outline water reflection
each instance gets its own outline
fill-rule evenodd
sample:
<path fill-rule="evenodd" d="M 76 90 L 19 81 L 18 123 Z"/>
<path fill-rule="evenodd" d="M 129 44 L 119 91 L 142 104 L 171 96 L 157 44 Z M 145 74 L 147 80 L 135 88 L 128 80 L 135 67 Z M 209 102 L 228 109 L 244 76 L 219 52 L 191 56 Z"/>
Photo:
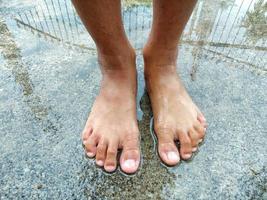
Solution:
<path fill-rule="evenodd" d="M 198 3 L 183 34 L 181 41 L 182 46 L 189 46 L 192 50 L 192 60 L 194 60 L 192 67 L 192 75 L 193 77 L 197 69 L 196 63 L 198 58 L 203 54 L 207 56 L 211 59 L 218 58 L 228 61 L 231 63 L 237 63 L 236 67 L 244 67 L 254 72 L 261 74 L 265 74 L 267 70 L 265 57 L 267 49 L 266 39 L 267 37 L 266 29 L 267 25 L 266 12 L 267 2 L 262 0 L 233 0 L 229 1 L 219 0 L 200 0 Z M 95 53 L 95 46 L 93 41 L 85 30 L 70 1 L 65 0 L 63 1 L 43 0 L 34 9 L 19 13 L 15 18 L 18 25 L 50 41 L 56 41 L 66 45 L 69 47 L 92 53 Z M 124 6 L 122 11 L 125 28 L 128 35 L 132 43 L 136 49 L 141 49 L 148 35 L 151 25 L 152 11 L 151 4 L 130 5 Z"/>
<path fill-rule="evenodd" d="M 22 90 L 23 94 L 23 99 L 30 109 L 34 117 L 37 121 L 41 123 L 44 132 L 51 133 L 51 135 L 56 136 L 55 133 L 60 129 L 59 117 L 53 113 L 54 117 L 53 116 L 54 120 L 50 120 L 49 113 L 51 110 L 44 102 L 41 97 L 34 92 L 34 87 L 30 78 L 27 66 L 26 67 L 22 60 L 21 52 L 14 40 L 13 36 L 7 26 L 4 20 L 0 18 L 0 33 L 1 35 L 0 40 L 1 46 L 0 44 L 0 49 L 4 59 L 8 62 L 6 66 L 11 70 L 13 76 L 14 76 L 15 80 L 20 86 Z"/>

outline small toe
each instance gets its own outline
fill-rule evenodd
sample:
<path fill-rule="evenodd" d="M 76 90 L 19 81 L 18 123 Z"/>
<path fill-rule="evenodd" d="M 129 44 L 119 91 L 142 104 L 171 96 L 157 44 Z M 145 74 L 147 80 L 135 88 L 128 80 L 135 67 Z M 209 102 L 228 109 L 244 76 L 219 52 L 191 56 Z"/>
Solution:
<path fill-rule="evenodd" d="M 196 152 L 198 148 L 199 147 L 193 147 L 192 150 L 192 152 Z"/>
<path fill-rule="evenodd" d="M 182 158 L 182 159 L 186 160 L 191 158 L 192 154 L 192 146 L 190 136 L 189 138 L 188 134 L 180 132 L 178 135 L 180 144 L 180 154 Z"/>
<path fill-rule="evenodd" d="M 108 172 L 112 172 L 116 170 L 117 166 L 117 161 L 118 147 L 118 143 L 114 142 L 113 142 L 109 144 L 107 151 L 106 158 L 104 166 L 104 169 Z"/>
<path fill-rule="evenodd" d="M 206 128 L 207 126 L 207 120 L 206 119 L 200 110 L 197 108 L 197 118 L 200 123 Z"/>
<path fill-rule="evenodd" d="M 139 139 L 137 138 L 132 139 L 126 140 L 124 145 L 123 146 L 122 155 L 121 153 L 120 162 L 121 170 L 126 173 L 129 174 L 135 173 L 137 170 L 139 166 L 140 162 L 140 154 L 139 143 Z"/>
<path fill-rule="evenodd" d="M 93 130 L 91 126 L 86 125 L 84 128 L 83 132 L 82 133 L 82 140 L 84 144 L 86 141 L 86 139 L 87 141 L 90 135 L 91 135 Z"/>
<path fill-rule="evenodd" d="M 93 157 L 97 154 L 96 153 L 97 147 L 96 149 L 97 143 L 97 136 L 93 134 L 91 135 L 90 135 L 88 139 L 87 139 L 85 143 L 84 143 L 87 156 L 92 158 Z"/>
<path fill-rule="evenodd" d="M 96 164 L 101 167 L 104 166 L 105 161 L 106 157 L 107 146 L 107 142 L 103 140 L 99 142 L 97 146 L 96 157 Z"/>

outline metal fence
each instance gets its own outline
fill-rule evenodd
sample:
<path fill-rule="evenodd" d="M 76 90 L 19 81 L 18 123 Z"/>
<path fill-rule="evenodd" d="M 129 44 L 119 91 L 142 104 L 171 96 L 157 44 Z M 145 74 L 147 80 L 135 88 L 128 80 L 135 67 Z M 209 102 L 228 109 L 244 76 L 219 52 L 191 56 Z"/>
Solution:
<path fill-rule="evenodd" d="M 180 42 L 181 46 L 188 45 L 193 48 L 194 60 L 202 54 L 208 55 L 212 59 L 218 57 L 235 62 L 256 72 L 263 73 L 267 73 L 266 63 L 267 41 L 267 4 L 266 0 L 199 0 L 197 5 L 183 33 L 183 36 Z M 95 45 L 93 41 L 89 36 L 69 0 L 42 0 L 38 6 L 32 9 L 20 13 L 14 18 L 19 26 L 47 40 L 52 41 L 59 42 L 66 45 L 71 48 L 75 47 L 84 51 L 95 52 Z M 151 5 L 143 4 L 123 7 L 122 12 L 125 29 L 130 40 L 136 49 L 141 49 L 148 36 L 152 20 L 152 9 Z"/>

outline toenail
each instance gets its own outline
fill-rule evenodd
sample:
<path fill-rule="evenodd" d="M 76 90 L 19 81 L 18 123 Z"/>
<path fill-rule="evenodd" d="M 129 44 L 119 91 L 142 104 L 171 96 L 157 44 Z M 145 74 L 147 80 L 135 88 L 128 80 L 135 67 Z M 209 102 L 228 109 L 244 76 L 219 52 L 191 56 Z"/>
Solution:
<path fill-rule="evenodd" d="M 200 143 L 204 140 L 202 139 L 200 139 L 199 142 Z"/>
<path fill-rule="evenodd" d="M 193 154 L 186 154 L 182 157 L 184 157 L 184 159 L 188 159 L 192 157 L 190 156 Z"/>
<path fill-rule="evenodd" d="M 195 148 L 192 148 L 192 152 L 196 152 L 197 151 L 197 147 L 193 147 Z"/>
<path fill-rule="evenodd" d="M 96 164 L 99 166 L 103 166 L 104 164 L 105 163 L 101 160 L 96 160 Z"/>
<path fill-rule="evenodd" d="M 116 169 L 115 166 L 106 166 L 105 169 L 106 171 L 111 172 L 112 172 Z"/>
<path fill-rule="evenodd" d="M 124 167 L 130 169 L 128 168 L 133 168 L 137 165 L 136 164 L 135 160 L 131 159 L 127 160 L 123 163 L 123 165 Z"/>
<path fill-rule="evenodd" d="M 206 119 L 203 115 L 202 120 L 206 122 Z"/>
<path fill-rule="evenodd" d="M 94 157 L 94 153 L 90 152 L 87 152 L 87 156 L 90 157 Z"/>
<path fill-rule="evenodd" d="M 171 151 L 167 153 L 167 156 L 168 160 L 174 161 L 175 162 L 179 161 L 179 157 L 176 152 Z"/>

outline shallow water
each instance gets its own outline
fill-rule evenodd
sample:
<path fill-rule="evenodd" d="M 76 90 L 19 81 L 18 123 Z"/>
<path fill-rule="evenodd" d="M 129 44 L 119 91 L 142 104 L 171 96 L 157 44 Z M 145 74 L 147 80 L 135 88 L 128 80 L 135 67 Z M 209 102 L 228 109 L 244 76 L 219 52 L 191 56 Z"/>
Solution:
<path fill-rule="evenodd" d="M 205 143 L 191 162 L 182 162 L 178 167 L 168 168 L 162 165 L 155 151 L 155 145 L 150 129 L 152 115 L 147 95 L 144 91 L 143 76 L 143 62 L 140 54 L 137 59 L 138 81 L 138 115 L 139 127 L 142 137 L 141 145 L 143 155 L 141 168 L 135 176 L 126 176 L 119 171 L 110 175 L 95 167 L 94 161 L 85 158 L 80 140 L 80 133 L 99 88 L 100 72 L 98 67 L 94 44 L 73 9 L 69 1 L 55 1 L 45 0 L 20 2 L 14 1 L 0 1 L 0 119 L 0 199 L 216 199 L 266 199 L 267 172 L 266 125 L 266 91 L 266 33 L 266 1 L 252 0 L 240 0 L 232 1 L 214 0 L 199 1 L 181 39 L 178 67 L 181 76 L 194 100 L 204 112 L 209 122 L 209 127 Z M 123 7 L 123 16 L 126 31 L 132 43 L 139 53 L 147 37 L 151 26 L 151 4 L 140 4 Z"/>

